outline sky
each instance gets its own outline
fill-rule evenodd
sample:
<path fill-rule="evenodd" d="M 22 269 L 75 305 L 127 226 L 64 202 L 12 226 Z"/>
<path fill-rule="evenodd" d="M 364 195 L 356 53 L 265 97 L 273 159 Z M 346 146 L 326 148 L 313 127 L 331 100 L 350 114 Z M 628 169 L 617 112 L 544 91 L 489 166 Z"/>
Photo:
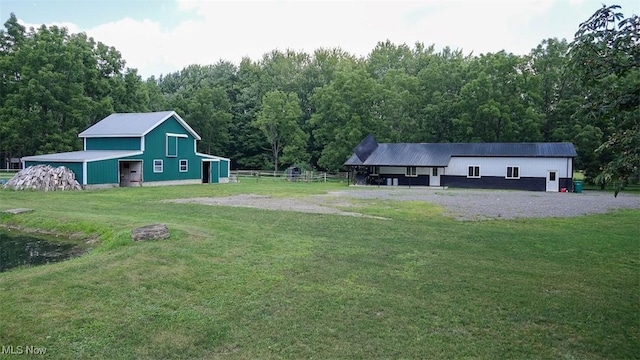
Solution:
<path fill-rule="evenodd" d="M 578 26 L 604 3 L 611 5 L 605 0 L 423 0 L 401 1 L 273 0 L 233 1 L 211 0 L 0 0 L 0 20 L 4 23 L 12 12 L 26 28 L 43 24 L 65 26 L 73 33 L 82 32 L 120 51 L 128 67 L 136 68 L 143 78 L 178 71 L 190 64 L 210 65 L 222 60 L 238 64 L 244 56 L 258 61 L 264 54 L 276 49 L 312 52 L 319 48 L 340 48 L 354 55 L 366 57 L 381 40 L 412 46 L 417 42 L 435 46 L 436 50 L 448 47 L 477 55 L 504 50 L 519 55 L 527 54 L 545 39 L 554 37 L 571 41 Z M 640 0 L 615 0 L 626 17 L 640 13 Z"/>

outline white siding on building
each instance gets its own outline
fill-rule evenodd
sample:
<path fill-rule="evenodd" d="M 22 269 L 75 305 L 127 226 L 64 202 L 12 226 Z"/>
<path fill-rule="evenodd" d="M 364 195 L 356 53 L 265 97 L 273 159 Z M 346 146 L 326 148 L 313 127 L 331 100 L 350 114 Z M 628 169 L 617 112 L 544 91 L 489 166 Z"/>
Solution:
<path fill-rule="evenodd" d="M 392 167 L 380 166 L 379 171 L 381 176 L 382 175 L 387 175 L 396 174 L 394 175 L 400 174 L 404 175 L 406 171 L 406 167 Z"/>
<path fill-rule="evenodd" d="M 379 169 L 380 175 L 405 175 L 406 173 L 406 167 L 394 167 L 390 166 L 388 167 L 384 166 L 380 166 Z M 417 175 L 430 175 L 431 173 L 431 168 L 429 167 L 416 167 Z"/>
<path fill-rule="evenodd" d="M 493 176 L 506 177 L 506 168 L 509 166 L 518 166 L 520 177 L 546 177 L 547 170 L 554 170 L 558 171 L 558 177 L 563 178 L 572 178 L 572 170 L 571 158 L 533 158 L 511 157 L 452 157 L 447 168 L 443 174 L 453 176 L 467 176 L 468 172 L 468 166 L 480 166 L 480 176 Z"/>
<path fill-rule="evenodd" d="M 417 175 L 430 175 L 431 168 L 425 167 L 417 167 Z"/>

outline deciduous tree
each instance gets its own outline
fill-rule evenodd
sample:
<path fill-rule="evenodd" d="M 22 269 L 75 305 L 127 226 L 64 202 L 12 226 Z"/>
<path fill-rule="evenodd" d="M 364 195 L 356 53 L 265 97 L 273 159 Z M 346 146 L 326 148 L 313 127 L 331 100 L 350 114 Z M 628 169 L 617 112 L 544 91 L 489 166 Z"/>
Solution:
<path fill-rule="evenodd" d="M 278 171 L 281 159 L 289 163 L 305 162 L 309 159 L 306 150 L 306 143 L 308 139 L 308 135 L 302 131 L 298 122 L 302 114 L 299 103 L 299 99 L 295 93 L 285 93 L 278 90 L 266 92 L 262 99 L 262 106 L 254 125 L 261 130 L 269 143 L 275 171 Z"/>
<path fill-rule="evenodd" d="M 607 6 L 603 5 L 588 19 L 580 25 L 571 46 L 570 52 L 573 69 L 581 81 L 584 88 L 586 103 L 581 112 L 584 116 L 592 118 L 598 123 L 605 136 L 605 140 L 595 153 L 602 157 L 598 182 L 617 181 L 616 194 L 632 177 L 638 177 L 640 170 L 640 157 L 639 153 L 640 143 L 640 18 L 636 15 L 627 18 L 619 11 L 620 5 Z"/>

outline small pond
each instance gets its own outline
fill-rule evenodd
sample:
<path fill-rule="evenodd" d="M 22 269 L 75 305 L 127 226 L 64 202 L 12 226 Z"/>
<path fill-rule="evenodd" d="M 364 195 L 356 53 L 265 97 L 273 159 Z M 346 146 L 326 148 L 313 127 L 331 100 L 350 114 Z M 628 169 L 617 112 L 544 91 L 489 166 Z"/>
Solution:
<path fill-rule="evenodd" d="M 4 229 L 0 229 L 0 272 L 6 271 L 17 266 L 29 266 L 40 265 L 65 260 L 75 256 L 79 256 L 84 252 L 83 248 L 75 244 L 69 243 L 62 243 L 56 242 L 49 238 L 41 237 L 21 232 L 11 231 Z"/>

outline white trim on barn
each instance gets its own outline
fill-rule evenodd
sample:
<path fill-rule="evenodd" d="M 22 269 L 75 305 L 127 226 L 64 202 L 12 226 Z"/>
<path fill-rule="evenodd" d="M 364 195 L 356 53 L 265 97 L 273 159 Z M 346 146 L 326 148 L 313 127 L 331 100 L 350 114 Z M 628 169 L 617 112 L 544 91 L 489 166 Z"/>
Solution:
<path fill-rule="evenodd" d="M 183 138 L 188 138 L 188 135 L 186 134 L 170 133 L 166 133 L 166 136 L 169 136 Z"/>
<path fill-rule="evenodd" d="M 87 185 L 87 176 L 88 172 L 87 167 L 87 161 L 83 161 L 82 164 L 83 177 L 82 181 L 82 185 Z"/>
<path fill-rule="evenodd" d="M 156 123 L 145 131 L 142 135 L 143 136 L 147 135 L 147 134 L 165 121 L 172 116 L 190 133 L 191 133 L 193 137 L 197 140 L 201 140 L 201 138 L 182 118 L 174 111 L 172 111 L 164 117 L 162 118 Z"/>
<path fill-rule="evenodd" d="M 143 153 L 139 151 L 123 150 L 89 150 L 85 151 L 78 151 L 52 154 L 28 156 L 22 158 L 22 161 L 63 162 L 89 162 L 107 160 L 125 157 L 141 155 Z"/>
<path fill-rule="evenodd" d="M 230 159 L 228 158 L 212 155 L 196 152 L 196 155 L 203 157 L 214 159 L 230 161 Z"/>
<path fill-rule="evenodd" d="M 187 172 L 188 170 L 188 159 L 180 159 L 179 162 L 179 172 Z M 184 167 L 183 165 L 184 163 Z"/>
<path fill-rule="evenodd" d="M 80 138 L 91 138 L 100 137 L 104 138 L 115 137 L 144 137 L 161 124 L 172 116 L 197 140 L 201 140 L 200 136 L 174 111 L 161 111 L 163 112 L 139 113 L 115 113 L 110 115 L 79 134 Z M 123 120 L 127 125 L 123 127 Z"/>
<path fill-rule="evenodd" d="M 228 158 L 212 155 L 205 154 L 196 152 L 196 155 L 200 156 L 204 158 L 215 160 L 222 160 L 226 162 L 227 166 L 226 173 L 230 176 L 231 172 L 230 168 L 231 162 L 232 161 Z M 226 177 L 219 177 L 220 181 L 218 182 L 222 183 L 226 183 L 229 182 L 229 178 L 228 176 Z M 207 161 L 206 159 L 202 159 L 202 161 Z M 224 182 L 223 179 L 227 179 Z"/>
<path fill-rule="evenodd" d="M 150 186 L 154 186 L 175 185 L 187 185 L 200 184 L 202 180 L 196 179 L 188 179 L 186 180 L 176 180 L 162 181 L 158 181 L 144 182 L 144 187 Z"/>

